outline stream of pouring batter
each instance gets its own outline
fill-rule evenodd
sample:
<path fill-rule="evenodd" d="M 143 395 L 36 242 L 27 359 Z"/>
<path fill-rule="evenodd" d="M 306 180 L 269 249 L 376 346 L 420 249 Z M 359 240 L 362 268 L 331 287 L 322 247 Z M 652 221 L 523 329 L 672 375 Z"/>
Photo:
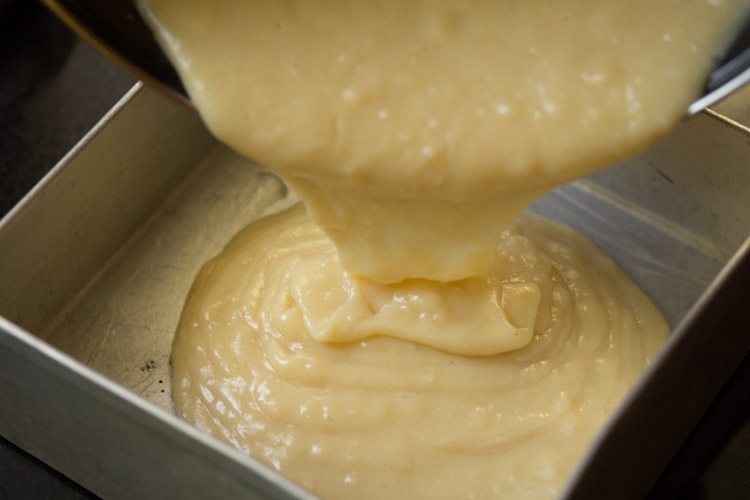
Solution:
<path fill-rule="evenodd" d="M 745 0 L 534 1 L 444 0 L 260 1 L 146 0 L 141 7 L 181 75 L 192 100 L 217 138 L 278 173 L 304 198 L 305 206 L 251 225 L 199 274 L 186 305 L 173 349 L 174 399 L 181 416 L 272 466 L 314 492 L 329 497 L 392 498 L 553 497 L 598 428 L 650 360 L 667 334 L 667 325 L 652 304 L 604 254 L 567 228 L 520 213 L 537 197 L 557 185 L 633 154 L 666 133 L 683 115 L 700 90 L 729 33 L 748 8 Z"/>
<path fill-rule="evenodd" d="M 527 1 L 385 0 L 373 1 L 250 1 L 152 0 L 147 2 L 150 20 L 181 75 L 192 100 L 215 135 L 246 156 L 274 169 L 303 196 L 311 215 L 335 243 L 347 271 L 387 284 L 417 277 L 446 281 L 487 274 L 493 264 L 497 237 L 524 208 L 550 188 L 633 154 L 672 128 L 698 94 L 733 24 L 740 21 L 744 0 Z"/>

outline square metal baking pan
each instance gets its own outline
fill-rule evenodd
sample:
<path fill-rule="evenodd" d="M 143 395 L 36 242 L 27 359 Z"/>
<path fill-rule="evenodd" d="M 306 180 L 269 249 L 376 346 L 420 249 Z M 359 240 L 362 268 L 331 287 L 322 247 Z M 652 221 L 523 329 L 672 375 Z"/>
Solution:
<path fill-rule="evenodd" d="M 0 224 L 0 434 L 93 491 L 106 498 L 205 498 L 306 497 L 307 493 L 273 471 L 182 422 L 172 413 L 168 353 L 185 296 L 199 267 L 247 223 L 298 201 L 276 176 L 228 151 L 210 136 L 192 110 L 138 85 L 100 122 Z M 570 498 L 629 498 L 646 492 L 749 347 L 750 338 L 744 331 L 750 317 L 744 290 L 750 286 L 750 194 L 750 136 L 747 130 L 718 113 L 706 112 L 681 125 L 676 132 L 640 157 L 549 193 L 531 209 L 573 226 L 609 253 L 661 308 L 673 330 L 669 342 L 597 438 L 562 494 Z"/>

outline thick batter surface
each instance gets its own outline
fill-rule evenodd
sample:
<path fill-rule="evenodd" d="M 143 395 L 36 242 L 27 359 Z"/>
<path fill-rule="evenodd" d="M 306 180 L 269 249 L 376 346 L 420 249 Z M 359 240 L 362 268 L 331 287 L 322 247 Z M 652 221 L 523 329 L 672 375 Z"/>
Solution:
<path fill-rule="evenodd" d="M 299 208 L 256 222 L 241 232 L 198 276 L 184 311 L 173 349 L 174 395 L 177 411 L 187 420 L 270 465 L 313 492 L 327 498 L 547 498 L 556 494 L 598 429 L 669 333 L 663 318 L 641 291 L 597 248 L 568 228 L 527 214 L 502 234 L 495 267 L 486 278 L 472 278 L 447 285 L 419 280 L 384 286 L 358 279 L 342 270 L 332 241 Z M 441 349 L 484 355 L 471 356 L 446 352 Z M 416 339 L 417 343 L 390 337 L 394 335 Z M 516 349 L 504 354 L 491 354 L 506 348 Z M 335 343 L 373 334 L 361 340 Z"/>
<path fill-rule="evenodd" d="M 732 26 L 740 19 L 747 0 L 373 0 L 147 0 L 150 18 L 204 119 L 216 136 L 246 156 L 276 171 L 301 194 L 313 218 L 336 243 L 346 270 L 389 284 L 409 277 L 447 281 L 485 274 L 494 263 L 494 246 L 501 231 L 538 196 L 557 185 L 631 155 L 665 133 L 682 117 L 699 92 Z"/>
<path fill-rule="evenodd" d="M 238 151 L 277 171 L 303 198 L 310 216 L 301 208 L 255 223 L 237 236 L 199 275 L 185 308 L 173 350 L 175 403 L 182 417 L 274 467 L 313 492 L 330 498 L 544 498 L 556 494 L 597 430 L 652 357 L 668 332 L 665 321 L 647 298 L 600 251 L 570 230 L 531 216 L 518 216 L 534 199 L 552 187 L 635 153 L 671 128 L 698 93 L 728 33 L 747 7 L 745 0 L 559 0 L 412 0 L 293 1 L 289 0 L 143 0 L 145 12 L 180 73 L 192 99 L 215 135 Z"/>

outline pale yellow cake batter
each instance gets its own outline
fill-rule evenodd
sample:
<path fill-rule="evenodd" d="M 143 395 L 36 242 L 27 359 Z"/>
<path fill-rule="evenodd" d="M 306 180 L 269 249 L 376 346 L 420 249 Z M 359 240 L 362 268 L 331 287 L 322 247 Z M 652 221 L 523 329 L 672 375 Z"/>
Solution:
<path fill-rule="evenodd" d="M 173 348 L 175 403 L 180 416 L 274 467 L 313 492 L 331 498 L 546 498 L 556 494 L 599 427 L 646 365 L 668 333 L 666 323 L 648 299 L 596 248 L 567 228 L 519 212 L 550 188 L 636 152 L 672 127 L 698 93 L 722 43 L 747 7 L 744 0 L 471 1 L 445 0 L 260 1 L 147 0 L 142 7 L 183 78 L 191 98 L 216 136 L 240 152 L 274 169 L 302 195 L 314 224 L 301 207 L 251 225 L 201 272 L 187 302 Z"/>
<path fill-rule="evenodd" d="M 633 154 L 673 127 L 699 93 L 731 26 L 740 19 L 747 0 L 148 0 L 151 20 L 201 114 L 215 135 L 244 155 L 276 171 L 302 195 L 311 214 L 338 246 L 345 269 L 381 282 L 397 282 L 410 277 L 451 280 L 487 273 L 494 261 L 494 245 L 501 230 L 538 196 L 559 184 Z"/>
<path fill-rule="evenodd" d="M 388 288 L 342 273 L 333 244 L 299 207 L 248 226 L 198 276 L 185 308 L 173 349 L 174 398 L 179 415 L 271 466 L 324 498 L 548 498 L 557 493 L 588 443 L 666 337 L 668 329 L 659 312 L 604 254 L 570 229 L 526 214 L 500 238 L 497 265 L 487 278 L 474 278 L 442 287 L 416 280 Z M 383 335 L 343 344 L 315 340 L 340 327 L 346 337 L 378 332 Z M 465 356 L 427 347 L 420 342 L 479 353 L 477 345 L 486 343 L 486 356 Z M 494 356 L 504 342 L 520 349 Z M 506 324 L 519 326 L 518 338 L 506 331 Z M 404 336 L 400 329 L 419 344 L 384 335 Z M 477 337 L 462 330 L 470 324 Z"/>

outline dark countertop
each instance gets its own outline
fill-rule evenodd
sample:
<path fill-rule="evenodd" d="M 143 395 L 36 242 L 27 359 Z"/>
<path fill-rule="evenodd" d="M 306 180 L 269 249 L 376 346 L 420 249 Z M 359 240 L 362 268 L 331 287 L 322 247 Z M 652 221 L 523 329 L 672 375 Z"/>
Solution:
<path fill-rule="evenodd" d="M 134 84 L 134 79 L 112 64 L 72 34 L 37 2 L 0 2 L 0 37 L 4 38 L 0 50 L 0 216 L 4 215 L 112 106 Z M 746 358 L 652 491 L 651 498 L 731 499 L 750 499 L 750 358 Z M 91 493 L 0 437 L 0 498 L 72 499 L 95 498 Z"/>
<path fill-rule="evenodd" d="M 38 1 L 0 1 L 0 145 L 0 218 L 16 204 L 81 138 L 122 96 L 136 81 L 127 74 L 113 65 L 97 52 L 79 39 L 48 12 Z M 0 437 L 0 499 L 25 498 L 57 500 L 95 498 L 93 494 Z"/>
<path fill-rule="evenodd" d="M 0 214 L 5 214 L 120 98 L 136 82 L 133 78 L 113 65 L 97 52 L 79 39 L 37 2 L 0 2 L 0 111 Z"/>

